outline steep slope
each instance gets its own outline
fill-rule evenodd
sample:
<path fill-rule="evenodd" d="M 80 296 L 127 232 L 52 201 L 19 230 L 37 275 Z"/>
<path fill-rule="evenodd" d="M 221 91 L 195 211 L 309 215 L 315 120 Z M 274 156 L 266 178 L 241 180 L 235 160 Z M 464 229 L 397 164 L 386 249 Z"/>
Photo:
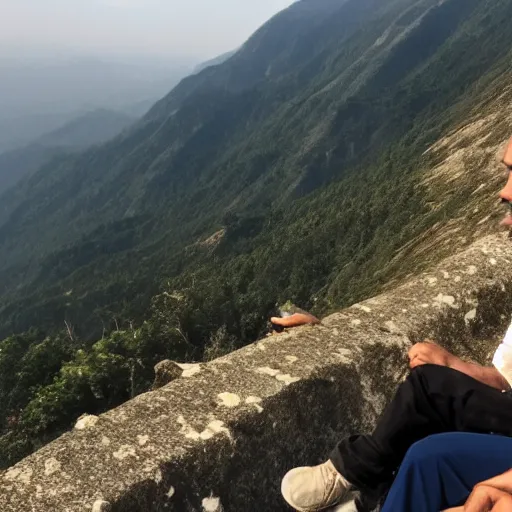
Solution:
<path fill-rule="evenodd" d="M 276 301 L 289 298 L 322 311 L 371 293 L 385 282 L 385 276 L 375 277 L 377 267 L 434 220 L 416 183 L 421 163 L 420 156 L 442 131 L 464 118 L 464 108 L 482 96 L 495 77 L 506 72 L 512 39 L 505 27 L 512 5 L 508 0 L 485 2 L 474 0 L 395 0 L 384 3 L 376 0 L 303 0 L 271 19 L 229 60 L 184 80 L 128 133 L 101 147 L 45 168 L 2 200 L 0 215 L 0 276 L 2 287 L 1 333 L 23 330 L 33 325 L 56 326 L 68 319 L 87 337 L 97 336 L 112 319 L 142 321 L 149 301 L 163 280 L 172 279 L 174 287 L 219 290 L 226 284 L 234 311 L 206 324 L 211 331 L 225 324 L 241 339 L 249 340 L 262 330 L 265 317 Z M 216 246 L 196 244 L 225 229 Z"/>
<path fill-rule="evenodd" d="M 0 193 L 5 191 L 26 176 L 30 175 L 57 156 L 74 151 L 83 149 L 106 141 L 118 135 L 136 120 L 125 114 L 103 109 L 99 109 L 83 115 L 65 124 L 56 130 L 41 137 L 28 146 L 0 154 Z"/>

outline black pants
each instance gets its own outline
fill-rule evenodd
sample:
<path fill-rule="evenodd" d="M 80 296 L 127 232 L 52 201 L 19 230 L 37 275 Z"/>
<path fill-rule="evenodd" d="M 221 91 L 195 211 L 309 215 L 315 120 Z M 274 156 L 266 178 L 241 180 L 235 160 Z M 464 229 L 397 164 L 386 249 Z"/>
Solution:
<path fill-rule="evenodd" d="M 377 498 L 384 493 L 392 480 L 394 473 L 401 463 L 408 449 L 416 442 L 432 434 L 450 432 L 494 433 L 512 437 L 512 396 L 483 384 L 460 372 L 440 366 L 428 365 L 416 368 L 399 388 L 394 398 L 384 412 L 372 436 L 356 436 L 343 440 L 331 454 L 331 459 L 338 471 L 364 494 Z"/>

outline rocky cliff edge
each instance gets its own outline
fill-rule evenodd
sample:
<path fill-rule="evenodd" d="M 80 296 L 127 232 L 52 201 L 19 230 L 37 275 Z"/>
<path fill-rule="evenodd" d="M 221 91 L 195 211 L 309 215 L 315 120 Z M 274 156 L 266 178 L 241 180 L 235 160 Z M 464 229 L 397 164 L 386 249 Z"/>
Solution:
<path fill-rule="evenodd" d="M 464 356 L 486 363 L 508 323 L 512 309 L 512 245 L 506 235 L 492 235 L 479 240 L 466 250 L 441 262 L 434 270 L 409 281 L 384 294 L 325 318 L 322 324 L 271 337 L 208 364 L 185 365 L 181 377 L 166 386 L 141 396 L 99 417 L 83 417 L 71 431 L 0 475 L 0 509 L 4 512 L 56 512 L 229 511 L 271 511 L 286 510 L 279 493 L 280 478 L 291 466 L 320 463 L 340 437 L 360 431 L 369 432 L 407 370 L 406 353 L 409 344 L 427 337 L 434 338 Z"/>

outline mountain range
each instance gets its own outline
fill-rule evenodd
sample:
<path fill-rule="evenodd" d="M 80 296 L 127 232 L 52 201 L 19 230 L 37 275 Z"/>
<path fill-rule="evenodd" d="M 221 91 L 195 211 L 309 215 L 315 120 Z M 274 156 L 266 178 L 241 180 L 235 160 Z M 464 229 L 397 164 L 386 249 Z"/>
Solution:
<path fill-rule="evenodd" d="M 29 51 L 19 52 L 2 48 L 0 52 L 0 152 L 19 148 L 79 117 L 97 109 L 105 108 L 137 117 L 141 116 L 146 112 L 140 110 L 140 105 L 149 101 L 153 103 L 184 77 L 192 66 L 185 59 L 169 58 L 165 60 L 148 57 L 108 56 L 101 58 L 79 54 L 61 55 L 57 52 L 37 52 L 33 56 Z"/>
<path fill-rule="evenodd" d="M 372 278 L 361 269 L 403 241 L 411 219 L 421 211 L 421 203 L 414 203 L 412 159 L 423 152 L 438 133 L 456 119 L 455 107 L 504 68 L 510 50 L 500 24 L 512 7 L 509 1 L 481 2 L 474 0 L 423 1 L 395 0 L 383 4 L 375 0 L 301 0 L 272 19 L 258 31 L 228 60 L 185 79 L 128 132 L 103 146 L 41 170 L 2 201 L 0 217 L 0 246 L 3 307 L 0 313 L 1 333 L 28 329 L 41 316 L 40 309 L 51 311 L 54 318 L 70 317 L 77 326 L 88 325 L 87 337 L 100 328 L 91 329 L 93 311 L 104 308 L 126 318 L 140 319 L 145 306 L 132 310 L 132 297 L 139 297 L 145 305 L 164 278 L 184 276 L 185 269 L 204 268 L 203 255 L 183 256 L 199 241 L 230 225 L 235 234 L 224 238 L 216 258 L 258 269 L 244 288 L 261 285 L 266 299 L 262 312 L 282 298 L 293 298 L 310 307 L 314 297 L 332 306 L 356 298 Z M 319 195 L 336 191 L 338 227 L 333 233 L 324 225 L 326 239 L 318 242 L 310 232 L 304 240 L 287 234 L 285 225 L 296 226 L 299 214 L 308 216 L 307 224 L 336 205 L 318 204 Z M 396 198 L 391 204 L 381 204 L 382 196 L 365 189 L 386 166 L 391 167 L 377 186 Z M 265 260 L 249 263 L 255 251 L 270 250 Z M 297 254 L 306 254 L 326 245 L 330 249 L 296 261 Z M 276 260 L 288 262 L 276 284 Z M 313 275 L 295 286 L 293 274 Z M 379 235 L 384 237 L 379 250 L 369 254 Z M 380 215 L 364 215 L 379 205 Z M 290 242 L 281 246 L 275 242 L 276 237 Z M 62 295 L 70 289 L 76 290 L 71 298 Z M 207 273 L 224 281 L 216 270 Z M 83 297 L 93 297 L 94 309 Z M 113 242 L 122 232 L 123 244 Z M 346 272 L 355 265 L 358 272 Z"/>
<path fill-rule="evenodd" d="M 10 391 L 8 403 L 30 412 L 21 420 L 23 438 L 47 439 L 81 412 L 103 410 L 147 388 L 156 359 L 206 360 L 250 343 L 266 332 L 268 315 L 287 300 L 320 315 L 356 302 L 431 264 L 456 246 L 442 243 L 439 233 L 458 233 L 460 226 L 442 232 L 451 219 L 460 218 L 474 191 L 453 185 L 450 175 L 432 185 L 431 172 L 448 156 L 440 142 L 486 112 L 509 89 L 512 35 L 505 25 L 512 15 L 512 0 L 300 0 L 268 21 L 235 54 L 184 79 L 140 120 L 108 142 L 79 153 L 59 156 L 0 196 L 0 336 L 21 335 L 7 339 L 5 347 L 33 346 L 37 328 L 57 344 L 63 361 L 53 361 L 41 379 L 25 386 L 37 393 L 14 400 Z M 450 150 L 480 178 L 482 162 L 456 142 Z M 503 137 L 510 128 L 503 119 L 496 128 Z M 19 353 L 0 368 L 16 368 Z M 495 211 L 472 226 L 487 226 Z M 456 243 L 470 243 L 469 232 Z M 4 388 L 16 381 L 14 372 Z M 482 144 L 496 144 L 482 136 Z"/>

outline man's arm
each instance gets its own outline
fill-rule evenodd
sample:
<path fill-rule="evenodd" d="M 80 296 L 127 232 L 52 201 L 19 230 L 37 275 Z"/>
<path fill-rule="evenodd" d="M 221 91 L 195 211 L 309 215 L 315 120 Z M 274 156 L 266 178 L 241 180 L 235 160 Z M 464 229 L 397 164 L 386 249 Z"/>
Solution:
<path fill-rule="evenodd" d="M 448 367 L 463 373 L 487 385 L 500 390 L 509 390 L 510 386 L 507 381 L 495 367 L 484 367 L 477 364 L 466 362 L 446 350 L 433 342 L 427 341 L 427 342 L 415 344 L 409 351 L 410 366 L 412 369 L 425 364 L 434 364 Z"/>

